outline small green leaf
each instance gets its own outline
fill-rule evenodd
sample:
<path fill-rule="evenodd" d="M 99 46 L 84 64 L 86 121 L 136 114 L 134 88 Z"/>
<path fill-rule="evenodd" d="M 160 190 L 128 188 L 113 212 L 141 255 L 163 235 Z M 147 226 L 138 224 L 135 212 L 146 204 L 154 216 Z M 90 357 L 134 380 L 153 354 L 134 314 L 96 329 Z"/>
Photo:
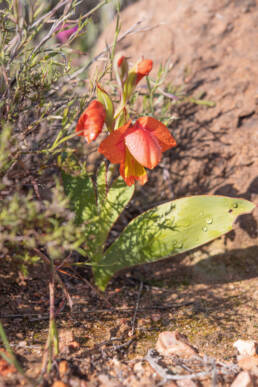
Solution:
<path fill-rule="evenodd" d="M 116 119 L 115 128 L 116 129 L 126 124 L 127 122 L 128 124 L 129 119 L 129 115 L 128 115 L 126 107 L 122 108 L 124 109 L 121 109 Z"/>
<path fill-rule="evenodd" d="M 113 129 L 114 115 L 114 108 L 112 100 L 109 95 L 105 90 L 101 88 L 99 84 L 97 86 L 97 99 L 102 103 L 105 108 L 106 114 L 105 122 L 107 126 L 108 129 Z"/>
<path fill-rule="evenodd" d="M 251 212 L 255 206 L 253 203 L 242 199 L 219 196 L 193 196 L 166 203 L 149 210 L 132 220 L 115 242 L 107 249 L 104 255 L 98 262 L 99 266 L 94 268 L 95 281 L 100 289 L 104 290 L 111 277 L 118 271 L 124 268 L 139 264 L 156 261 L 160 259 L 178 254 L 195 248 L 213 240 L 214 239 L 231 230 L 234 222 L 239 215 Z"/>
<path fill-rule="evenodd" d="M 137 76 L 136 72 L 132 71 L 130 72 L 129 72 L 128 76 L 124 84 L 123 93 L 123 97 L 125 103 L 131 96 L 136 86 L 136 80 Z"/>
<path fill-rule="evenodd" d="M 62 171 L 62 176 L 64 188 L 66 194 L 69 198 L 73 209 L 75 213 L 75 223 L 79 224 L 90 221 L 97 216 L 97 210 L 95 193 L 93 183 L 90 177 L 86 174 L 78 176 L 72 176 Z"/>

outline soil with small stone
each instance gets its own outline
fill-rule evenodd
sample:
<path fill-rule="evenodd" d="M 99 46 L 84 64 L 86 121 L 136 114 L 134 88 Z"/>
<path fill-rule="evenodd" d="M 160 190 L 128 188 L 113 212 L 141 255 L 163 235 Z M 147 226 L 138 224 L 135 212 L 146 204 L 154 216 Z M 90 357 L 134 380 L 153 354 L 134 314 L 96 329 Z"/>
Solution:
<path fill-rule="evenodd" d="M 232 232 L 217 240 L 192 252 L 152 264 L 145 265 L 121 272 L 109 285 L 106 293 L 100 294 L 90 287 L 88 281 L 92 281 L 90 269 L 63 268 L 60 274 L 74 302 L 72 312 L 67 306 L 61 289 L 57 286 L 55 295 L 60 342 L 60 354 L 54 363 L 50 374 L 42 379 L 41 386 L 51 386 L 56 380 L 65 383 L 60 385 L 88 387 L 107 386 L 230 386 L 241 369 L 237 364 L 237 353 L 232 344 L 238 339 L 258 340 L 257 316 L 258 288 L 257 208 L 252 214 L 240 217 Z M 122 33 L 137 23 L 138 32 L 128 35 L 118 46 L 133 62 L 142 55 L 155 61 L 154 72 L 169 59 L 175 64 L 167 79 L 174 85 L 183 85 L 186 93 L 215 102 L 216 106 L 212 108 L 187 103 L 172 107 L 171 114 L 178 116 L 170 128 L 179 145 L 165 154 L 161 166 L 149 172 L 149 182 L 142 188 L 138 186 L 133 205 L 126 210 L 127 220 L 156 204 L 179 197 L 197 194 L 219 194 L 245 198 L 257 203 L 258 195 L 257 158 L 258 94 L 258 35 L 257 31 L 258 11 L 256 1 L 200 0 L 196 2 L 188 0 L 142 0 L 126 8 L 121 15 Z M 46 267 L 33 269 L 28 279 L 17 273 L 16 268 L 7 258 L 1 262 L 0 283 L 0 316 L 13 349 L 28 376 L 35 377 L 39 375 L 48 329 L 48 284 L 49 274 Z M 163 357 L 153 351 L 160 332 L 176 330 L 185 335 L 190 343 L 198 349 L 198 356 L 187 360 L 179 356 Z M 17 373 L 11 372 L 3 377 L 0 371 L 0 386 L 22 385 L 24 379 Z M 110 25 L 97 44 L 96 53 L 112 41 L 114 25 Z M 196 374 L 192 379 L 173 380 L 163 376 Z M 253 367 L 252 384 L 257 376 L 257 368 Z M 161 367 L 157 371 L 155 363 Z"/>

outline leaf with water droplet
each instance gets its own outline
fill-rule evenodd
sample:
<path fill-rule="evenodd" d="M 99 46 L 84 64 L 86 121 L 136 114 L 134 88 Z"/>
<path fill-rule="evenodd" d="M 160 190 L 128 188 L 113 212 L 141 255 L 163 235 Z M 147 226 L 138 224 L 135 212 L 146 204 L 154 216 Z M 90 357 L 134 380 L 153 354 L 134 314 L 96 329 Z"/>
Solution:
<path fill-rule="evenodd" d="M 210 217 L 206 219 L 206 223 L 208 224 L 212 224 L 213 222 L 213 218 Z"/>
<path fill-rule="evenodd" d="M 253 211 L 255 205 L 247 200 L 218 196 L 205 195 L 182 198 L 171 202 L 165 203 L 145 212 L 136 218 L 132 220 L 115 241 L 105 252 L 103 256 L 99 261 L 99 266 L 93 266 L 95 280 L 100 289 L 104 290 L 108 282 L 115 273 L 124 268 L 157 260 L 178 254 L 192 249 L 211 241 L 216 238 L 231 230 L 234 222 L 239 215 Z M 207 222 L 208 219 L 213 221 L 211 223 Z M 237 208 L 232 205 L 237 203 Z"/>

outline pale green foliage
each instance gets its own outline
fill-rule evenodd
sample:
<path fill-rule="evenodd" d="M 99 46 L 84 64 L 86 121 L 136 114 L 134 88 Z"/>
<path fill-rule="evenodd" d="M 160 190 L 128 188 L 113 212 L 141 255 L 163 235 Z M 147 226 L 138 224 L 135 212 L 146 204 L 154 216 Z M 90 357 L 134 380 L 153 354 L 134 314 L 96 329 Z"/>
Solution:
<path fill-rule="evenodd" d="M 16 194 L 1 201 L 0 206 L 0 248 L 2 253 L 6 255 L 12 254 L 12 258 L 18 258 L 25 263 L 32 263 L 36 261 L 37 252 L 35 248 L 43 247 L 52 259 L 63 259 L 66 253 L 72 250 L 76 250 L 82 242 L 81 229 L 74 226 L 74 215 L 68 209 L 68 204 L 67 200 L 64 196 L 62 188 L 57 184 L 52 193 L 52 200 L 42 202 L 34 200 L 31 195 L 23 196 Z"/>
<path fill-rule="evenodd" d="M 11 133 L 12 132 L 9 126 L 7 125 L 3 125 L 2 131 L 0 133 L 0 186 L 0 190 L 4 188 L 4 183 L 3 185 L 2 179 L 4 176 L 9 167 L 12 165 L 13 161 L 13 156 L 12 158 L 13 152 L 15 155 L 16 149 L 16 148 L 13 143 L 14 141 L 12 140 Z"/>
<path fill-rule="evenodd" d="M 74 226 L 74 214 L 69 210 L 62 188 L 58 185 L 56 156 L 50 149 L 56 138 L 62 144 L 62 138 L 73 132 L 77 117 L 89 95 L 88 88 L 84 93 L 79 95 L 71 80 L 73 75 L 78 69 L 71 65 L 70 59 L 73 54 L 71 45 L 63 46 L 55 40 L 56 29 L 68 20 L 74 18 L 77 10 L 78 2 L 74 0 L 66 8 L 64 2 L 57 2 L 54 7 L 47 1 L 14 1 L 8 0 L 0 9 L 0 182 L 0 258 L 18 259 L 22 264 L 35 263 L 39 259 L 36 250 L 40 248 L 52 259 L 62 259 L 73 250 L 78 250 L 82 242 L 80 225 Z M 85 31 L 87 20 L 78 20 L 78 36 Z M 59 149 L 54 152 L 61 152 L 64 143 Z M 43 198 L 38 197 L 43 191 Z M 79 87 L 79 81 L 74 77 Z M 52 175 L 47 172 L 52 169 Z M 21 269 L 26 270 L 24 264 Z M 51 192 L 50 187 L 54 187 Z"/>

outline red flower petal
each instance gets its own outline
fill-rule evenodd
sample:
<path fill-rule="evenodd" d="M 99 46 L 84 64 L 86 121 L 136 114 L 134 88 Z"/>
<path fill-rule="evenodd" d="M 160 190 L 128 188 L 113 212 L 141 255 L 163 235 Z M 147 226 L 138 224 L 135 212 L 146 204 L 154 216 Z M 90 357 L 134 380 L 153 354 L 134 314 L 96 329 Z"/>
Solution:
<path fill-rule="evenodd" d="M 128 149 L 134 158 L 143 166 L 152 169 L 158 164 L 161 159 L 162 155 L 161 147 L 158 141 L 153 134 L 149 131 L 145 129 L 136 127 L 134 131 L 125 136 L 125 143 Z"/>
<path fill-rule="evenodd" d="M 104 124 L 106 113 L 103 104 L 96 100 L 93 100 L 85 110 L 80 117 L 75 130 L 79 136 L 84 136 L 89 143 L 96 139 L 96 138 L 102 130 Z"/>
<path fill-rule="evenodd" d="M 172 135 L 170 133 L 166 126 L 159 121 L 151 117 L 149 117 L 145 116 L 138 119 L 135 124 L 135 127 L 140 127 L 145 129 L 149 131 L 155 136 L 158 141 L 160 146 L 161 146 L 161 151 L 163 152 L 171 148 L 176 146 L 176 142 Z"/>
<path fill-rule="evenodd" d="M 146 59 L 144 60 L 143 60 L 137 64 L 136 71 L 137 76 L 136 80 L 136 84 L 145 76 L 149 74 L 152 69 L 153 64 L 152 60 Z"/>
<path fill-rule="evenodd" d="M 98 151 L 104 155 L 111 163 L 120 163 L 124 161 L 125 154 L 125 150 L 124 137 L 126 132 L 127 132 L 130 127 L 131 123 L 131 121 L 128 122 L 128 123 L 114 131 L 107 137 L 103 140 L 99 147 Z"/>

